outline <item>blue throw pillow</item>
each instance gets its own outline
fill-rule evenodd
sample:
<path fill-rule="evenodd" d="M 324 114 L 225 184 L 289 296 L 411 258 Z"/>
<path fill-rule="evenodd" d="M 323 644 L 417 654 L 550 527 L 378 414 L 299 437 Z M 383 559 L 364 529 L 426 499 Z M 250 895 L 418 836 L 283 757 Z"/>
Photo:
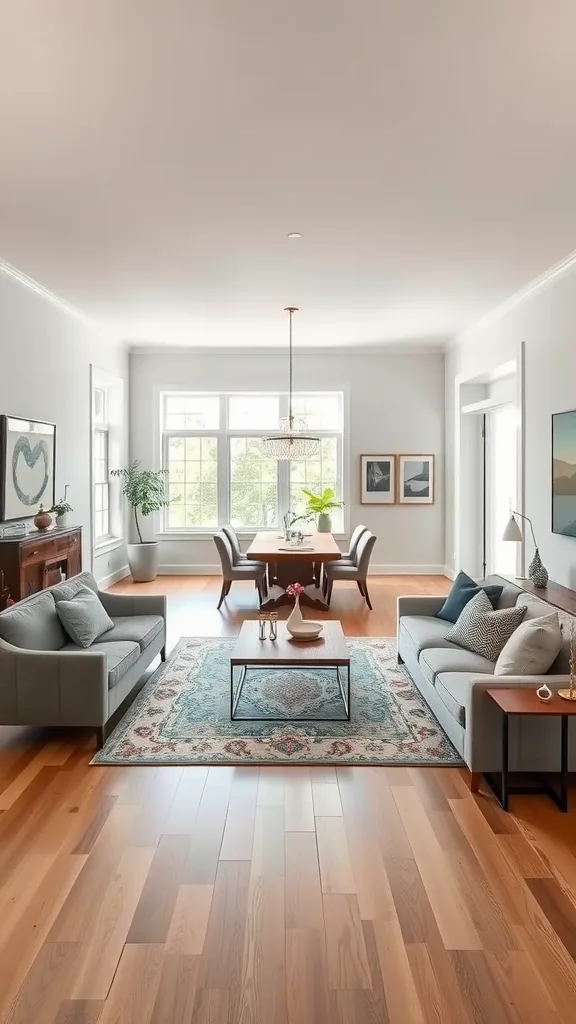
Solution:
<path fill-rule="evenodd" d="M 498 601 L 503 591 L 503 586 L 497 585 L 479 585 L 465 573 L 461 571 L 456 578 L 450 591 L 442 607 L 438 612 L 436 616 L 452 623 L 456 623 L 461 613 L 470 600 L 481 591 L 485 592 L 491 603 L 493 608 L 496 609 Z"/>

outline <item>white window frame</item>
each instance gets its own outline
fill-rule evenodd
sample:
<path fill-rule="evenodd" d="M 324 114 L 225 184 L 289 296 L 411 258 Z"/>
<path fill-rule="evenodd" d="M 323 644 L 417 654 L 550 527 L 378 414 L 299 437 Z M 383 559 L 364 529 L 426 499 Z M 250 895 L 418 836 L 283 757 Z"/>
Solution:
<path fill-rule="evenodd" d="M 110 469 L 121 468 L 125 463 L 124 383 L 122 379 L 91 365 L 90 393 L 91 403 L 91 450 L 90 454 L 91 532 L 93 553 L 96 557 L 121 546 L 124 540 L 124 511 L 121 480 L 110 477 Z M 96 484 L 94 470 L 95 436 L 99 430 L 107 435 L 108 505 L 108 533 L 100 537 L 95 536 L 95 488 Z M 94 418 L 94 393 L 97 389 L 105 392 L 105 413 L 104 422 L 96 422 Z"/>
<path fill-rule="evenodd" d="M 217 439 L 217 494 L 218 526 L 230 522 L 230 438 L 261 438 L 272 434 L 275 428 L 251 430 L 245 428 L 233 429 L 228 426 L 229 398 L 238 396 L 279 397 L 279 417 L 288 416 L 288 394 L 270 390 L 254 392 L 246 390 L 221 392 L 184 390 L 165 388 L 159 391 L 159 415 L 161 468 L 168 468 L 168 444 L 170 438 L 212 437 Z M 219 429 L 192 429 L 164 430 L 166 397 L 183 397 L 195 394 L 219 399 Z M 300 391 L 296 394 L 308 397 L 331 395 L 338 395 L 341 403 L 341 429 L 313 430 L 313 435 L 321 438 L 335 438 L 337 442 L 337 497 L 344 498 L 346 481 L 344 474 L 344 426 L 347 409 L 346 394 L 337 390 Z M 199 538 L 212 536 L 214 531 L 209 527 L 169 527 L 168 522 L 168 510 L 166 509 L 158 516 L 156 537 L 168 539 L 192 537 Z M 277 491 L 277 525 L 270 530 L 279 528 L 281 517 L 289 506 L 290 496 L 290 462 L 281 460 L 278 464 Z M 263 527 L 247 527 L 236 530 L 241 537 L 250 537 Z M 344 533 L 336 535 L 344 537 L 346 529 L 346 504 L 344 510 Z"/>

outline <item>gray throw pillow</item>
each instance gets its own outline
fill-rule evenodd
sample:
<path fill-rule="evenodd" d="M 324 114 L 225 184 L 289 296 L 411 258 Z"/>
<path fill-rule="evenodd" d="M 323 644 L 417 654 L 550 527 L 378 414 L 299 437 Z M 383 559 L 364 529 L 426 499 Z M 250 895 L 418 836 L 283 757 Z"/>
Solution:
<path fill-rule="evenodd" d="M 495 675 L 539 675 L 547 673 L 559 654 L 563 640 L 557 611 L 550 614 L 525 621 L 516 629 L 505 645 L 496 662 Z"/>
<path fill-rule="evenodd" d="M 72 599 L 56 600 L 56 609 L 61 622 L 66 632 L 73 642 L 83 648 L 88 648 L 98 637 L 115 626 L 98 597 L 89 587 L 80 587 Z"/>
<path fill-rule="evenodd" d="M 503 648 L 525 616 L 525 607 L 494 610 L 488 597 L 482 590 L 470 600 L 461 613 L 455 625 L 446 635 L 446 639 L 466 649 L 481 655 L 491 661 L 496 662 Z"/>

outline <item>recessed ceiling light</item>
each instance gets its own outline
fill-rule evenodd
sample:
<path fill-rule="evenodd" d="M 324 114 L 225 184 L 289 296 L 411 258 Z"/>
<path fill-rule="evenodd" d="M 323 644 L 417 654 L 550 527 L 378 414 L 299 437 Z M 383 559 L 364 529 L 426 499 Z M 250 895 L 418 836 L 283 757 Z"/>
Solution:
<path fill-rule="evenodd" d="M 290 239 L 298 239 L 303 237 L 301 233 L 299 232 L 289 232 L 287 236 Z"/>

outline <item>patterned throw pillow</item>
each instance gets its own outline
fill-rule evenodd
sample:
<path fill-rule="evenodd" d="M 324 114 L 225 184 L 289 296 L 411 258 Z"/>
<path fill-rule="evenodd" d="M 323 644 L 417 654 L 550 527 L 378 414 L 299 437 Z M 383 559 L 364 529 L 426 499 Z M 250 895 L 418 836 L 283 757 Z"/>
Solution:
<path fill-rule="evenodd" d="M 503 648 L 525 616 L 525 607 L 521 606 L 507 609 L 493 610 L 490 600 L 482 590 L 470 600 L 461 613 L 455 625 L 446 635 L 446 639 L 480 655 L 495 663 Z"/>

